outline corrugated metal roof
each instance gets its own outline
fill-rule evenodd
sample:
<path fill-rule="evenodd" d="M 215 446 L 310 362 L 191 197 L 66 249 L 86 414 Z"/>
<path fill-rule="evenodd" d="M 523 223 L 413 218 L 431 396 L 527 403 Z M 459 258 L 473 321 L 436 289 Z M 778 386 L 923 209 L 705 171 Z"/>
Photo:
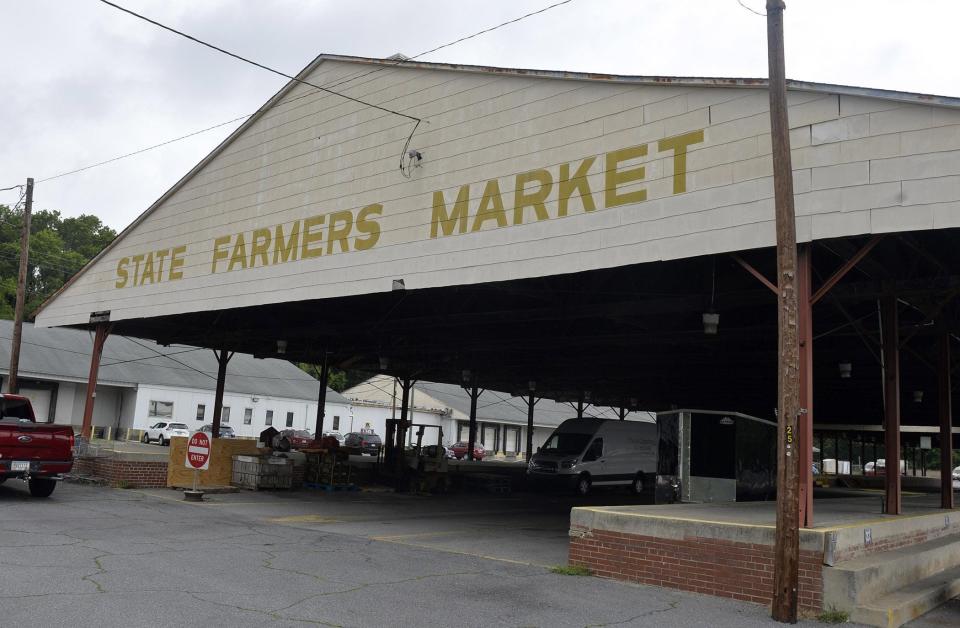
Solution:
<path fill-rule="evenodd" d="M 470 399 L 465 389 L 458 385 L 423 381 L 417 381 L 414 386 L 413 404 L 416 409 L 442 410 L 450 409 L 469 417 L 470 409 Z M 527 423 L 527 401 L 523 398 L 492 390 L 484 390 L 478 398 L 477 421 L 522 424 Z M 391 377 L 378 375 L 343 392 L 347 397 L 360 401 L 388 402 L 391 395 Z M 576 410 L 569 404 L 561 403 L 548 399 L 540 399 L 535 407 L 534 424 L 540 426 L 556 426 L 565 420 L 576 416 Z M 610 419 L 615 418 L 615 413 L 612 409 L 589 406 L 585 412 L 587 416 L 597 416 Z M 442 407 L 434 407 L 425 402 L 421 394 L 426 395 L 437 401 Z M 647 413 L 629 414 L 630 419 L 646 418 Z"/>
<path fill-rule="evenodd" d="M 310 70 L 322 60 L 329 60 L 383 66 L 398 66 L 415 68 L 568 80 L 589 81 L 642 85 L 667 85 L 697 87 L 709 87 L 766 89 L 769 81 L 765 78 L 723 77 L 692 77 L 625 75 L 516 68 L 389 59 L 384 59 L 328 54 L 321 54 L 306 68 Z M 883 89 L 813 82 L 787 79 L 787 90 L 816 92 L 876 98 L 921 104 L 960 107 L 960 98 L 954 97 Z M 285 89 L 296 84 L 292 81 Z"/>
<path fill-rule="evenodd" d="M 673 85 L 697 87 L 767 88 L 767 78 L 676 77 L 621 75 L 513 68 L 375 58 L 328 54 L 320 54 L 296 75 L 297 80 L 291 80 L 282 87 L 255 112 L 130 224 L 109 244 L 42 304 L 33 315 L 38 314 L 64 290 L 73 283 L 158 207 L 257 121 L 290 91 L 326 60 L 382 66 L 400 66 L 414 68 L 573 80 L 645 85 Z M 787 90 L 818 92 L 877 98 L 903 102 L 960 108 L 960 98 L 901 91 L 800 81 L 787 79 Z"/>
<path fill-rule="evenodd" d="M 164 347 L 150 341 L 110 335 L 104 347 L 98 379 L 100 384 L 133 387 L 139 384 L 181 388 L 214 390 L 218 365 L 212 350 L 178 346 Z M 21 378 L 87 382 L 92 346 L 92 334 L 86 331 L 64 328 L 41 328 L 25 322 L 23 328 L 19 373 Z M 316 401 L 318 394 L 318 381 L 288 361 L 273 359 L 257 359 L 248 354 L 236 353 L 228 365 L 225 387 L 226 392 L 290 398 Z M 8 374 L 13 321 L 0 319 L 0 373 Z M 327 402 L 348 405 L 349 400 L 328 388 Z"/>

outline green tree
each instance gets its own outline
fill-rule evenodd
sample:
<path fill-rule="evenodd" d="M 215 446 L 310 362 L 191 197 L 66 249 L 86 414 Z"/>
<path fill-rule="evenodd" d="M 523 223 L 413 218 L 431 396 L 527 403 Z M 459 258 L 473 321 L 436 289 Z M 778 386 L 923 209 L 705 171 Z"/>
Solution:
<path fill-rule="evenodd" d="M 28 319 L 35 310 L 91 259 L 116 237 L 116 232 L 104 224 L 95 215 L 83 215 L 73 218 L 63 218 L 59 211 L 41 210 L 31 216 L 31 234 L 29 250 L 25 315 Z M 0 317 L 8 319 L 13 318 L 16 299 L 16 289 L 19 264 L 22 212 L 0 204 Z"/>
<path fill-rule="evenodd" d="M 333 367 L 329 369 L 328 380 L 328 387 L 338 392 L 342 392 L 364 381 L 370 377 L 370 374 L 359 371 L 348 370 L 344 370 Z M 322 366 L 318 364 L 300 362 L 295 364 L 302 370 L 319 380 L 321 378 Z"/>

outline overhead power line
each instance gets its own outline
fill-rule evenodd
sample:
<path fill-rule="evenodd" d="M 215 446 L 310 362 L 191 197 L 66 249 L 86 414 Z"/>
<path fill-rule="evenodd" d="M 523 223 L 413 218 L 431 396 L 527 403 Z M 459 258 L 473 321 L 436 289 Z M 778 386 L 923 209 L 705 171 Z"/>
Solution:
<path fill-rule="evenodd" d="M 252 60 L 190 35 L 107 0 L 99 0 L 103 3 L 116 9 L 194 42 L 243 62 L 288 79 L 366 106 L 409 119 L 416 122 L 421 122 L 420 118 L 365 101 L 298 78 L 266 65 Z"/>
<path fill-rule="evenodd" d="M 102 161 L 82 167 L 44 178 L 38 180 L 38 183 L 49 181 L 88 170 L 149 151 L 179 141 L 249 118 L 251 114 L 249 114 L 193 132 L 144 148 Z"/>
<path fill-rule="evenodd" d="M 319 87 L 323 91 L 336 95 L 344 95 L 331 89 L 390 68 L 395 67 L 424 56 L 513 24 L 528 18 L 569 3 L 574 0 L 563 0 L 498 24 L 440 45 L 407 58 L 396 59 L 394 64 L 381 66 L 369 71 L 356 73 Z M 75 174 L 131 157 L 229 125 L 249 118 L 252 114 L 248 114 L 137 150 L 85 166 L 43 178 L 38 179 L 38 183 L 48 181 Z M 136 13 L 108 2 L 107 3 L 127 13 L 141 17 Z M 0 192 L 12 190 L 23 186 L 19 184 L 5 188 L 0 188 Z M 287 103 L 307 97 L 309 93 L 288 100 Z M 384 108 L 385 111 L 394 112 Z"/>

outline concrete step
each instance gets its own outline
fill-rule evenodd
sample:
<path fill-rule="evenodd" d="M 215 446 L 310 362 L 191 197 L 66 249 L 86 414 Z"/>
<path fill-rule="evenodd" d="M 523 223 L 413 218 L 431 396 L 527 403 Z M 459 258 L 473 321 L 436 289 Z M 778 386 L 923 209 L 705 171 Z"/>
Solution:
<path fill-rule="evenodd" d="M 848 611 L 944 571 L 960 566 L 960 535 L 950 535 L 922 543 L 841 562 L 831 567 L 825 567 L 823 571 L 824 587 L 824 607 Z"/>
<path fill-rule="evenodd" d="M 920 616 L 960 594 L 960 567 L 955 567 L 908 585 L 894 592 L 883 595 L 854 609 L 850 616 L 851 621 L 885 628 L 896 628 Z"/>

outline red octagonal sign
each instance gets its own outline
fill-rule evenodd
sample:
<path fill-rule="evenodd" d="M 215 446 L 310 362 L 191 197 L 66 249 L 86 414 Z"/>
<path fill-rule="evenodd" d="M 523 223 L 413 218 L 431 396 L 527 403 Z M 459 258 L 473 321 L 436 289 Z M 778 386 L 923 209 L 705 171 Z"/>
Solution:
<path fill-rule="evenodd" d="M 202 432 L 196 432 L 190 438 L 188 442 L 186 457 L 186 466 L 193 469 L 204 470 L 208 469 L 211 449 L 210 439 L 206 433 Z"/>

